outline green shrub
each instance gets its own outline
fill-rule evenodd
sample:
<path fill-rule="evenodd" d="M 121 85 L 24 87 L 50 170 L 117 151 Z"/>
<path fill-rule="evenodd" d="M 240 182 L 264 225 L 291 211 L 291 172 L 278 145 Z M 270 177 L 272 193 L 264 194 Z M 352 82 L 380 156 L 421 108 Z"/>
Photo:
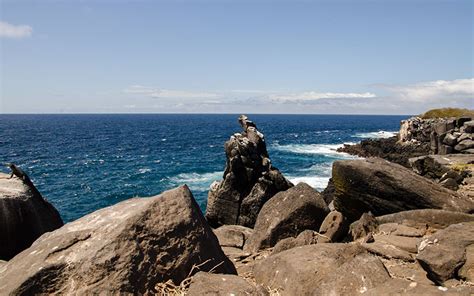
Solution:
<path fill-rule="evenodd" d="M 458 108 L 441 108 L 437 109 L 433 109 L 428 111 L 421 115 L 419 116 L 424 119 L 437 118 L 456 117 L 467 116 L 474 117 L 474 110 Z"/>

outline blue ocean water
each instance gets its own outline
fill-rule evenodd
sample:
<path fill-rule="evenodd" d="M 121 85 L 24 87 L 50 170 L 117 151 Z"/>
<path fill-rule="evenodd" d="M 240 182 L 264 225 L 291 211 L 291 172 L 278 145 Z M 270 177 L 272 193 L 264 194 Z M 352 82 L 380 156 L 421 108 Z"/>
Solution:
<path fill-rule="evenodd" d="M 215 180 L 221 179 L 225 164 L 224 143 L 233 133 L 241 131 L 237 121 L 238 115 L 198 115 L 158 114 L 138 115 L 0 115 L 0 162 L 14 162 L 26 171 L 42 193 L 59 211 L 63 219 L 68 222 L 96 210 L 135 196 L 151 196 L 182 184 L 188 184 L 202 209 L 205 209 L 209 185 Z M 337 159 L 351 158 L 351 156 L 334 151 L 344 143 L 354 143 L 364 138 L 389 136 L 394 131 L 398 130 L 400 121 L 408 116 L 286 115 L 250 115 L 250 119 L 257 123 L 258 129 L 264 133 L 272 163 L 294 182 L 304 181 L 319 190 L 324 189 L 330 176 L 332 162 Z"/>

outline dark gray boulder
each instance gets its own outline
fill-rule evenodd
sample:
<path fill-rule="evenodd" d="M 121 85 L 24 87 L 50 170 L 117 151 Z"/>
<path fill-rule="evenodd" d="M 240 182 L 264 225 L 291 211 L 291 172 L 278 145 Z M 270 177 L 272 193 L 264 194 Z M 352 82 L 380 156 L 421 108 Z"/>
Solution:
<path fill-rule="evenodd" d="M 438 231 L 434 234 L 421 242 L 418 247 L 418 254 L 416 258 L 422 267 L 427 271 L 428 277 L 436 283 L 441 284 L 449 279 L 457 277 L 457 272 L 466 263 L 466 250 L 469 246 L 474 245 L 474 222 L 463 222 L 465 223 L 454 224 L 444 229 Z"/>
<path fill-rule="evenodd" d="M 41 236 L 32 246 L 16 256 L 0 269 L 0 291 L 5 294 L 18 295 L 47 294 L 70 294 L 85 295 L 100 292 L 104 294 L 142 294 L 152 291 L 157 283 L 171 280 L 176 284 L 199 270 L 235 274 L 236 270 L 221 250 L 216 237 L 212 232 L 187 186 L 182 186 L 150 198 L 133 198 L 104 209 L 99 210 L 65 225 L 59 229 Z"/>
<path fill-rule="evenodd" d="M 371 212 L 376 216 L 409 210 L 426 208 L 443 209 L 468 213 L 474 211 L 474 201 L 453 191 L 447 189 L 399 165 L 377 158 L 358 160 L 346 160 L 334 162 L 332 176 L 336 191 L 334 202 L 335 208 L 342 213 L 350 220 L 355 221 L 365 212 Z"/>
<path fill-rule="evenodd" d="M 357 244 L 347 244 L 335 243 L 333 244 L 317 244 L 293 248 L 271 256 L 255 264 L 254 271 L 255 279 L 257 283 L 279 291 L 281 295 L 357 295 L 377 286 L 391 279 L 380 259 L 367 253 L 365 249 Z"/>
<path fill-rule="evenodd" d="M 47 201 L 43 198 L 39 192 L 31 182 L 26 182 L 16 176 L 9 178 L 9 175 L 0 173 L 0 260 L 9 260 L 17 254 L 27 248 L 39 237 L 46 232 L 52 231 L 62 226 L 63 222 L 57 210 Z"/>
<path fill-rule="evenodd" d="M 226 163 L 223 180 L 212 184 L 209 192 L 206 213 L 206 217 L 212 227 L 223 225 L 241 225 L 252 228 L 263 205 L 278 192 L 286 190 L 293 186 L 280 172 L 277 168 L 273 167 L 269 158 L 263 134 L 258 131 L 255 124 L 242 115 L 238 118 L 244 132 L 235 134 L 225 143 Z"/>
<path fill-rule="evenodd" d="M 328 207 L 319 193 L 310 186 L 304 183 L 300 183 L 286 191 L 277 194 L 264 205 L 258 216 L 253 233 L 245 244 L 244 249 L 249 252 L 255 252 L 261 249 L 274 246 L 280 240 L 289 237 L 294 237 L 304 230 L 318 230 L 329 211 Z"/>

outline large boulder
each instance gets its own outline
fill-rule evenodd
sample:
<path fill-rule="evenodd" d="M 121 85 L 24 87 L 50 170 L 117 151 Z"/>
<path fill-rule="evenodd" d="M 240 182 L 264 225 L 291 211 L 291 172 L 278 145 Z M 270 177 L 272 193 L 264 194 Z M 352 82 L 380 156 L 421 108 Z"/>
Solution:
<path fill-rule="evenodd" d="M 235 134 L 225 143 L 226 165 L 223 180 L 212 184 L 208 195 L 206 216 L 211 226 L 216 227 L 223 225 L 241 225 L 252 228 L 263 205 L 278 192 L 286 190 L 293 186 L 280 172 L 277 168 L 273 167 L 269 158 L 263 134 L 258 131 L 255 124 L 242 115 L 238 118 L 244 132 Z"/>
<path fill-rule="evenodd" d="M 21 179 L 16 176 L 11 177 L 0 172 L 0 260 L 9 260 L 17 254 L 27 248 L 39 237 L 46 232 L 52 231 L 62 226 L 63 222 L 57 210 L 47 201 L 42 196 L 29 179 Z"/>
<path fill-rule="evenodd" d="M 342 240 L 348 232 L 349 226 L 346 218 L 340 212 L 336 211 L 331 211 L 325 218 L 318 232 L 323 236 L 318 240 L 319 243 L 324 242 L 338 242 Z"/>
<path fill-rule="evenodd" d="M 258 216 L 253 233 L 244 246 L 244 250 L 251 252 L 255 252 L 261 249 L 274 246 L 280 240 L 289 237 L 295 237 L 304 230 L 318 230 L 329 211 L 328 207 L 319 193 L 311 187 L 305 183 L 300 183 L 286 191 L 277 194 L 264 205 Z"/>
<path fill-rule="evenodd" d="M 380 259 L 370 254 L 362 247 L 356 244 L 348 244 L 334 243 L 332 244 L 317 244 L 293 248 L 271 256 L 255 264 L 254 271 L 255 279 L 257 283 L 279 291 L 281 295 L 355 295 L 366 291 L 390 279 L 389 275 Z"/>
<path fill-rule="evenodd" d="M 437 283 L 441 284 L 449 279 L 458 277 L 457 272 L 466 263 L 466 249 L 474 244 L 474 222 L 466 222 L 464 223 L 454 224 L 444 229 L 440 230 L 420 243 L 418 249 L 418 254 L 416 258 L 420 264 L 427 272 L 429 278 Z"/>
<path fill-rule="evenodd" d="M 187 186 L 182 186 L 150 198 L 133 198 L 104 209 L 99 210 L 68 224 L 57 230 L 43 235 L 30 247 L 12 259 L 0 269 L 0 291 L 5 294 L 18 295 L 47 294 L 52 293 L 85 295 L 100 292 L 106 294 L 117 294 L 121 293 L 140 294 L 153 290 L 157 283 L 171 280 L 177 284 L 199 270 L 236 274 L 235 268 L 222 251 L 215 236 L 207 223 Z"/>
<path fill-rule="evenodd" d="M 365 212 L 370 211 L 376 216 L 408 210 L 428 208 L 443 209 L 468 213 L 474 211 L 474 201 L 445 188 L 399 165 L 377 158 L 336 161 L 333 165 L 332 177 L 336 190 L 334 202 L 335 208 L 351 220 L 356 220 Z"/>

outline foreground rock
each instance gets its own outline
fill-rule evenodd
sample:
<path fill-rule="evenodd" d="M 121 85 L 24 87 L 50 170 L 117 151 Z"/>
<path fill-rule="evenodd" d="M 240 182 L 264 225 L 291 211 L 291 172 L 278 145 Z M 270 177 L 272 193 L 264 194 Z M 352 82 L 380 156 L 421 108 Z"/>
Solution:
<path fill-rule="evenodd" d="M 213 295 L 256 295 L 254 296 L 263 295 L 261 296 L 267 295 L 263 287 L 258 288 L 239 276 L 233 275 L 224 275 L 201 272 L 192 277 L 192 279 L 186 295 L 192 296 Z"/>
<path fill-rule="evenodd" d="M 371 212 L 376 216 L 408 210 L 428 208 L 441 209 L 470 213 L 474 210 L 474 201 L 467 197 L 459 195 L 425 178 L 402 166 L 377 158 L 368 158 L 370 159 L 336 161 L 333 165 L 332 177 L 336 190 L 334 202 L 335 208 L 351 220 L 356 220 L 365 212 Z"/>
<path fill-rule="evenodd" d="M 226 167 L 222 181 L 213 183 L 209 192 L 206 213 L 206 217 L 213 228 L 222 225 L 242 225 L 252 228 L 263 205 L 278 192 L 284 191 L 293 186 L 280 172 L 277 168 L 273 167 L 269 158 L 263 134 L 258 131 L 255 124 L 242 115 L 239 119 L 243 132 L 234 134 L 225 144 L 226 159 Z"/>
<path fill-rule="evenodd" d="M 63 225 L 62 220 L 58 212 L 49 202 L 45 200 L 31 182 L 25 182 L 17 177 L 9 178 L 11 176 L 0 172 L 0 260 L 8 260 L 23 250 L 27 248 L 39 237 L 44 233 L 57 229 Z"/>
<path fill-rule="evenodd" d="M 297 185 L 284 192 L 278 193 L 264 205 L 258 216 L 253 233 L 245 245 L 244 250 L 251 252 L 255 252 L 261 249 L 274 246 L 279 240 L 290 237 L 295 237 L 304 230 L 318 230 L 329 211 L 328 207 L 319 193 L 307 184 L 303 183 Z"/>
<path fill-rule="evenodd" d="M 362 293 L 390 279 L 389 275 L 380 259 L 367 253 L 365 249 L 356 244 L 335 244 L 318 244 L 294 248 L 271 256 L 255 265 L 254 272 L 256 282 L 262 285 L 279 291 L 281 295 L 353 295 Z"/>
<path fill-rule="evenodd" d="M 451 278 L 459 278 L 457 271 L 463 267 L 466 262 L 466 249 L 474 245 L 474 222 L 466 222 L 464 223 L 454 224 L 438 232 L 422 241 L 419 245 L 417 259 L 421 265 L 427 272 L 429 278 L 437 283 L 441 284 Z"/>
<path fill-rule="evenodd" d="M 213 270 L 220 273 L 236 273 L 234 266 L 223 253 L 215 236 L 207 224 L 189 189 L 183 186 L 151 198 L 134 198 L 95 212 L 42 236 L 28 249 L 19 254 L 0 269 L 0 291 L 5 294 L 20 295 L 45 294 L 51 293 L 84 295 L 100 292 L 106 294 L 131 293 L 142 294 L 153 289 L 157 283 L 171 280 L 178 284 L 194 272 Z"/>

